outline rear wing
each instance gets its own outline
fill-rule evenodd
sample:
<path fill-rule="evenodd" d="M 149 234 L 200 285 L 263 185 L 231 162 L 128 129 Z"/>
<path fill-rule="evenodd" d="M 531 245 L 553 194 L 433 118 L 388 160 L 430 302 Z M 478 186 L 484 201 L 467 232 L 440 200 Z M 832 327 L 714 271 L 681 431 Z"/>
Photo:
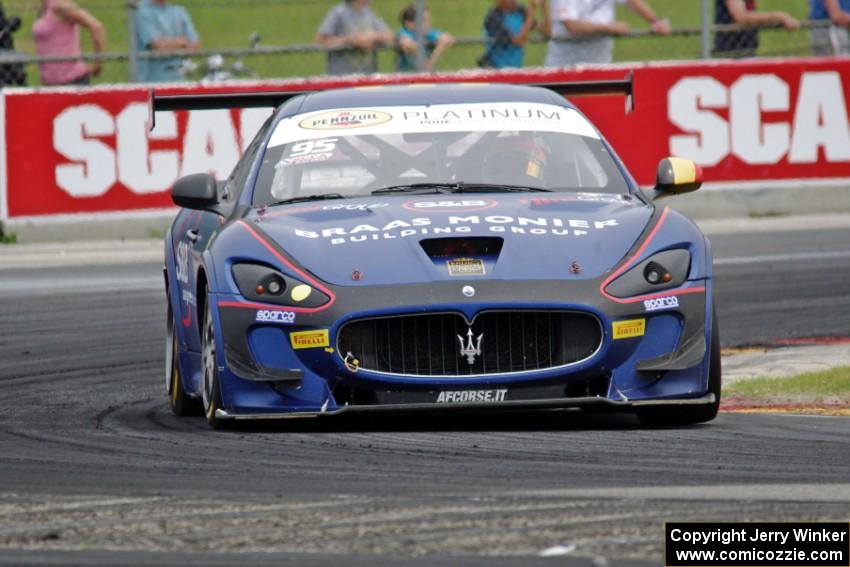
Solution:
<path fill-rule="evenodd" d="M 623 80 L 612 80 L 573 82 L 530 83 L 526 86 L 545 88 L 566 97 L 576 97 L 622 95 L 626 97 L 626 113 L 630 113 L 635 109 L 634 96 L 634 75 L 631 71 Z"/>
<path fill-rule="evenodd" d="M 206 110 L 241 108 L 277 108 L 293 98 L 307 94 L 312 94 L 319 91 L 279 91 L 236 93 L 176 95 L 158 95 L 155 90 L 150 89 L 150 120 L 151 130 L 155 125 L 155 113 L 161 111 Z M 572 97 L 622 95 L 626 97 L 626 113 L 634 110 L 633 72 L 621 80 L 569 82 L 530 83 L 526 86 L 545 88 L 563 96 Z"/>

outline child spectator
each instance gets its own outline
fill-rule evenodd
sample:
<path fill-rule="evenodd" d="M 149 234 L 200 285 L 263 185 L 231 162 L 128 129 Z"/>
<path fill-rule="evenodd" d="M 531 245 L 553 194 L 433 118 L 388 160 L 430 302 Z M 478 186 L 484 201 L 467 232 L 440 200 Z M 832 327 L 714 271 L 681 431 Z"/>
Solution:
<path fill-rule="evenodd" d="M 328 50 L 326 72 L 330 75 L 339 75 L 353 73 L 372 73 L 377 71 L 377 56 L 375 48 L 381 45 L 390 46 L 393 42 L 393 35 L 385 22 L 369 8 L 370 0 L 345 0 L 345 2 L 334 7 L 326 15 L 316 34 L 316 43 Z"/>
<path fill-rule="evenodd" d="M 787 31 L 793 31 L 800 28 L 800 22 L 785 12 L 778 11 L 770 12 L 756 12 L 756 0 L 716 0 L 715 17 L 715 24 L 722 25 L 735 24 L 754 27 L 751 29 L 737 31 L 716 33 L 714 55 L 720 57 L 747 57 L 755 55 L 759 44 L 756 26 L 775 25 L 782 25 Z"/>
<path fill-rule="evenodd" d="M 416 70 L 416 54 L 418 49 L 416 27 L 416 8 L 415 4 L 410 4 L 400 13 L 401 29 L 396 35 L 397 51 L 397 70 L 402 71 L 411 71 Z M 426 58 L 424 70 L 430 72 L 434 70 L 438 61 L 445 50 L 453 44 L 454 38 L 447 33 L 431 28 L 431 22 L 430 11 L 426 8 L 422 17 L 422 25 L 426 48 L 425 49 Z"/>
<path fill-rule="evenodd" d="M 546 67 L 561 67 L 584 63 L 611 63 L 613 54 L 613 36 L 627 35 L 630 31 L 630 26 L 625 22 L 615 20 L 615 2 L 624 3 L 651 24 L 651 30 L 656 34 L 667 35 L 672 31 L 669 22 L 659 18 L 645 0 L 551 0 L 552 4 L 550 9 L 552 21 L 544 22 L 544 30 L 551 32 L 552 39 L 549 43 L 545 63 Z"/>
<path fill-rule="evenodd" d="M 832 27 L 827 28 L 811 29 L 812 50 L 815 55 L 850 55 L 850 37 L 847 32 L 850 27 L 850 0 L 811 0 L 810 19 L 818 21 L 832 21 Z"/>
<path fill-rule="evenodd" d="M 534 16 L 540 4 L 540 0 L 529 0 L 529 9 L 515 0 L 495 0 L 495 4 L 486 14 L 484 22 L 484 30 L 488 40 L 486 52 L 478 61 L 479 66 L 486 67 L 501 68 L 522 67 L 524 58 L 524 48 L 531 30 L 537 26 L 537 22 Z"/>
<path fill-rule="evenodd" d="M 190 16 L 184 7 L 170 3 L 166 0 L 143 0 L 136 11 L 135 17 L 137 48 L 142 51 L 196 50 L 200 48 L 200 41 Z M 183 80 L 180 58 L 175 57 L 143 59 L 138 60 L 138 79 L 143 82 L 174 82 Z"/>
<path fill-rule="evenodd" d="M 93 16 L 70 0 L 42 0 L 38 16 L 32 27 L 32 33 L 38 56 L 56 56 L 77 57 L 81 55 L 80 38 L 80 26 L 85 27 L 90 32 L 95 53 L 99 54 L 104 51 L 106 40 L 106 32 L 104 26 Z M 101 66 L 100 62 L 89 65 L 80 60 L 76 61 L 53 63 L 40 63 L 39 68 L 42 84 L 50 86 L 63 85 L 89 85 L 92 77 L 100 74 Z"/>

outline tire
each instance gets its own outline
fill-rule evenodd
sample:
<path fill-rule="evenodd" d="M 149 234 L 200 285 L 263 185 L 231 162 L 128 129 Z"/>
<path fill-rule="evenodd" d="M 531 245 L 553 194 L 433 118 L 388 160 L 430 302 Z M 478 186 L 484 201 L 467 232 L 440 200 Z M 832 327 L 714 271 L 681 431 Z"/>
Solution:
<path fill-rule="evenodd" d="M 691 406 L 652 407 L 638 410 L 637 414 L 642 425 L 653 426 L 668 426 L 687 425 L 712 421 L 716 416 L 719 409 L 721 396 L 722 372 L 719 331 L 719 327 L 716 315 L 716 309 L 712 309 L 712 319 L 709 370 L 708 393 L 714 394 L 715 402 L 709 405 Z"/>
<path fill-rule="evenodd" d="M 223 408 L 222 403 L 217 360 L 217 349 L 214 324 L 209 295 L 205 289 L 205 308 L 202 326 L 202 351 L 203 385 L 202 384 L 204 414 L 209 425 L 215 429 L 224 429 L 230 422 L 216 417 L 216 410 Z"/>
<path fill-rule="evenodd" d="M 179 351 L 175 323 L 174 314 L 169 301 L 167 314 L 166 353 L 165 373 L 166 381 L 166 390 L 172 412 L 178 416 L 199 415 L 200 406 L 196 400 L 187 395 L 183 387 L 178 361 L 178 355 Z"/>

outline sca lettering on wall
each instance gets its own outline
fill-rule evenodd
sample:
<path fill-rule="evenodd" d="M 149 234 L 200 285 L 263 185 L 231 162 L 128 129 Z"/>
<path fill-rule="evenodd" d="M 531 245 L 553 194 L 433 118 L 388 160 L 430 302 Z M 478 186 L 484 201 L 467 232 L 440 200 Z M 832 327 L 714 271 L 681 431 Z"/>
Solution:
<path fill-rule="evenodd" d="M 821 150 L 828 162 L 850 162 L 850 128 L 845 96 L 840 73 L 836 71 L 803 72 L 796 88 L 796 101 L 792 105 L 791 85 L 775 74 L 744 74 L 728 87 L 715 78 L 708 76 L 683 78 L 668 91 L 668 112 L 670 122 L 687 133 L 670 137 L 671 154 L 693 159 L 702 166 L 714 166 L 731 155 L 750 165 L 776 164 L 784 160 L 791 164 L 813 164 L 818 162 Z M 728 110 L 728 120 L 719 112 Z M 783 113 L 786 118 L 775 118 Z"/>
<path fill-rule="evenodd" d="M 174 112 L 158 112 L 155 130 L 149 132 L 149 112 L 146 103 L 130 103 L 115 115 L 98 104 L 70 106 L 57 115 L 53 122 L 53 148 L 68 161 L 55 167 L 56 186 L 73 197 L 97 197 L 103 195 L 118 183 L 138 195 L 167 191 L 178 177 L 199 172 L 209 172 L 221 180 L 228 176 L 245 148 L 269 115 L 270 109 L 246 109 L 240 112 L 238 124 L 234 123 L 228 110 L 190 111 L 185 122 L 185 128 L 180 128 Z"/>

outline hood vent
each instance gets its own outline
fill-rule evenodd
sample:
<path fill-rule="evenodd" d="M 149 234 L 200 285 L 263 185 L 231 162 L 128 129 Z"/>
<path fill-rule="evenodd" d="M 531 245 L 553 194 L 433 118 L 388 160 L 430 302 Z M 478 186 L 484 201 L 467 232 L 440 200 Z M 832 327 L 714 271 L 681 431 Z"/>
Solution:
<path fill-rule="evenodd" d="M 503 239 L 499 237 L 454 237 L 452 238 L 439 238 L 427 239 L 420 241 L 420 245 L 432 261 L 437 261 L 463 257 L 478 258 L 490 258 L 495 261 L 500 254 L 503 244 Z"/>

